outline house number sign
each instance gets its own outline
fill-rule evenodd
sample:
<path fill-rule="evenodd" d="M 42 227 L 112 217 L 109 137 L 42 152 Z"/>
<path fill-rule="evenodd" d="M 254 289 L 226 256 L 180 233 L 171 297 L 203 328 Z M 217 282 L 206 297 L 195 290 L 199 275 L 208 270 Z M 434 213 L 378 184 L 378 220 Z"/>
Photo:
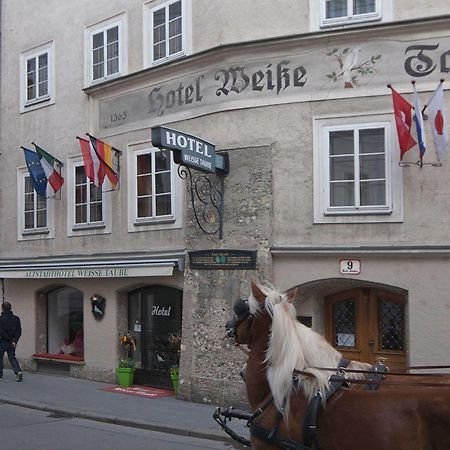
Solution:
<path fill-rule="evenodd" d="M 361 264 L 360 260 L 356 259 L 342 259 L 344 260 L 340 260 L 340 274 L 356 275 L 360 274 L 361 270 Z"/>

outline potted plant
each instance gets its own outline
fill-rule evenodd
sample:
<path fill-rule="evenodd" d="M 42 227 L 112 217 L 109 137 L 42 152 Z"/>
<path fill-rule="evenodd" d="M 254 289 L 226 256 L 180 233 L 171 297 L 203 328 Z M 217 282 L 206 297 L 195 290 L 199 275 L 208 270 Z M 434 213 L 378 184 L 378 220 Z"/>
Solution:
<path fill-rule="evenodd" d="M 179 381 L 179 367 L 177 366 L 173 366 L 170 370 L 170 375 L 174 391 L 175 395 L 178 395 Z"/>
<path fill-rule="evenodd" d="M 175 356 L 177 363 L 180 357 L 181 343 L 181 335 L 179 334 L 171 333 L 169 336 L 169 341 L 171 353 Z M 173 364 L 169 371 L 171 380 L 175 395 L 178 395 L 179 381 L 179 368 L 178 364 Z"/>
<path fill-rule="evenodd" d="M 136 362 L 132 358 L 132 352 L 136 350 L 136 339 L 129 330 L 127 333 L 119 335 L 119 341 L 123 349 L 126 356 L 121 358 L 119 361 L 118 367 L 116 371 L 118 378 L 118 384 L 122 387 L 126 388 L 133 385 Z"/>

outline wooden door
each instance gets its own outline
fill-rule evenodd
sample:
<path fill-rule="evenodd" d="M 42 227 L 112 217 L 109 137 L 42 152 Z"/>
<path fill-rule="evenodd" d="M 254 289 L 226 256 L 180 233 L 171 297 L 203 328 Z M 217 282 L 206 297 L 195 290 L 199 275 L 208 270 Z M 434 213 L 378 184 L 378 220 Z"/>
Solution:
<path fill-rule="evenodd" d="M 406 367 L 405 311 L 405 300 L 403 296 L 380 290 L 353 289 L 341 292 L 325 298 L 326 338 L 345 358 L 373 363 L 379 358 L 386 358 L 386 364 L 392 369 L 402 369 Z"/>

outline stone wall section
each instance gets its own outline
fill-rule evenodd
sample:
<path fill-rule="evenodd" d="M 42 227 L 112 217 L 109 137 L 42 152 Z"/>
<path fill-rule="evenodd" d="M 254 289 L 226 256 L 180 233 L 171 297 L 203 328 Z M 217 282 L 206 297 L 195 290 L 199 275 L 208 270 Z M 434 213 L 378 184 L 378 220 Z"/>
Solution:
<path fill-rule="evenodd" d="M 268 280 L 272 279 L 272 260 L 270 251 L 272 228 L 272 149 L 269 145 L 249 148 L 239 148 L 228 150 L 230 161 L 230 172 L 225 179 L 223 239 L 219 239 L 218 234 L 206 235 L 198 226 L 193 215 L 192 206 L 187 195 L 186 215 L 186 251 L 217 249 L 257 250 L 257 270 L 195 270 L 190 268 L 188 255 L 186 261 L 183 306 L 183 343 L 180 366 L 181 370 L 180 397 L 196 401 L 224 404 L 246 404 L 245 386 L 239 374 L 239 370 L 247 357 L 224 338 L 226 321 L 232 316 L 232 305 L 237 298 L 248 297 L 251 278 Z"/>

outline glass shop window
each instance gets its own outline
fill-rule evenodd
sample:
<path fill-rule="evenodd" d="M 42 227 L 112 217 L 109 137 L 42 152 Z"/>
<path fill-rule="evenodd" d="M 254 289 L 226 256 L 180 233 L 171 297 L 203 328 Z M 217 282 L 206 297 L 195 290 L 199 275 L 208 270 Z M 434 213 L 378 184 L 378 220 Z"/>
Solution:
<path fill-rule="evenodd" d="M 62 288 L 48 294 L 47 301 L 47 323 L 48 327 L 47 334 L 48 348 L 47 352 L 51 354 L 61 354 L 79 356 L 84 357 L 84 338 L 83 315 L 83 295 L 81 291 L 73 288 Z"/>

